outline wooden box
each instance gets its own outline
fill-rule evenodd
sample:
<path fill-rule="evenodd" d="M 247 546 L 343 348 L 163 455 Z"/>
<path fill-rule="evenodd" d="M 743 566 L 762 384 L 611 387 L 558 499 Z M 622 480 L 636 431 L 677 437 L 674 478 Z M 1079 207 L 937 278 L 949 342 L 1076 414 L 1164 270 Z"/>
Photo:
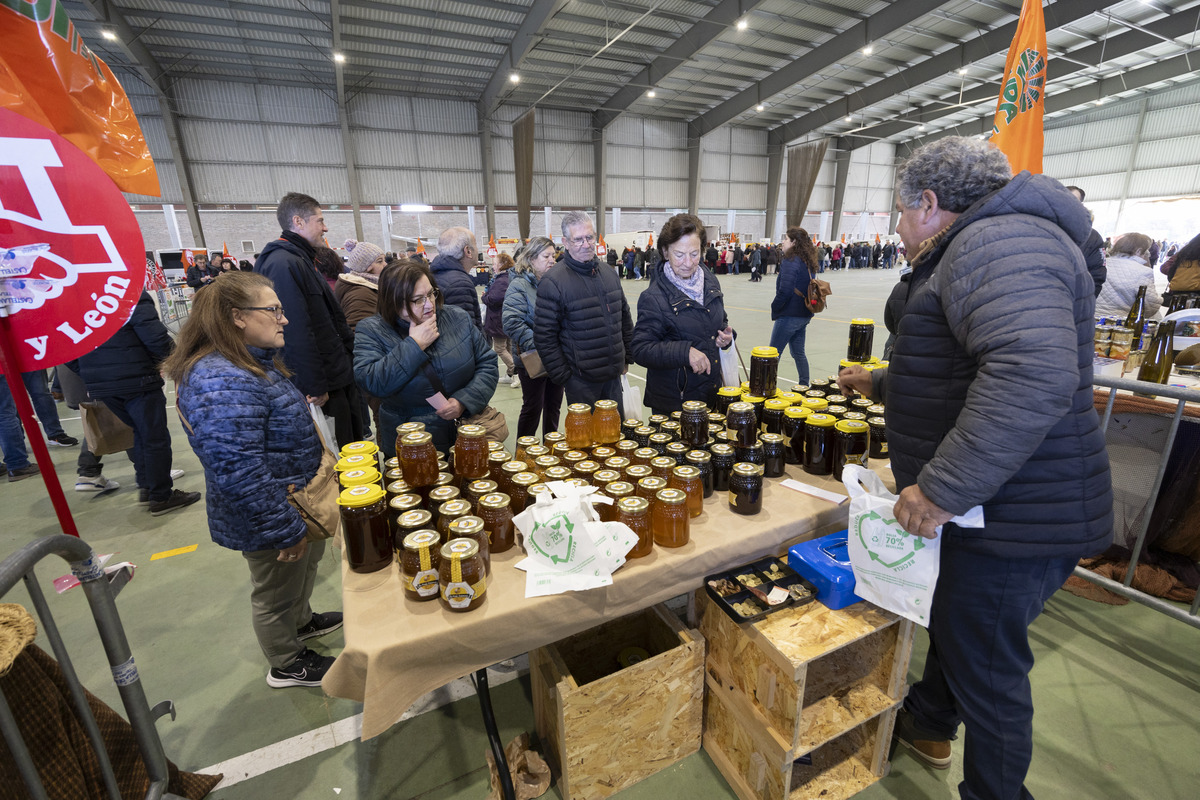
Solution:
<path fill-rule="evenodd" d="M 700 749 L 704 684 L 704 643 L 697 630 L 688 629 L 663 606 L 656 606 L 536 650 L 529 655 L 535 719 L 544 754 L 559 778 L 562 796 L 571 800 L 590 800 L 607 797 L 671 765 Z M 629 647 L 642 648 L 650 657 L 623 668 L 617 658 Z"/>
<path fill-rule="evenodd" d="M 707 642 L 706 682 L 709 690 L 705 714 L 704 747 L 742 800 L 801 800 L 809 797 L 833 800 L 851 796 L 884 775 L 895 713 L 903 698 L 914 627 L 913 623 L 863 602 L 837 612 L 817 603 L 777 612 L 754 624 L 738 625 L 701 594 L 702 631 Z"/>

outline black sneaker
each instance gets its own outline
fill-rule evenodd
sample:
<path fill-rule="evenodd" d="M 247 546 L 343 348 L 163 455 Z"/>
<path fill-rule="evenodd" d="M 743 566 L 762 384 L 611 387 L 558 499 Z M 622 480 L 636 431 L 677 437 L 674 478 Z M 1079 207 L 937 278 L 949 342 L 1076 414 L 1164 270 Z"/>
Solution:
<path fill-rule="evenodd" d="M 162 501 L 153 501 L 149 502 L 148 508 L 152 516 L 160 516 L 190 505 L 198 501 L 201 497 L 200 492 L 185 492 L 173 489 L 168 498 Z"/>
<path fill-rule="evenodd" d="M 150 503 L 149 490 L 143 487 L 139 487 L 138 502 L 139 505 L 147 505 Z"/>
<path fill-rule="evenodd" d="M 337 630 L 343 626 L 343 614 L 339 612 L 314 613 L 309 623 L 298 630 L 297 635 L 301 641 L 319 637 Z"/>
<path fill-rule="evenodd" d="M 79 445 L 79 440 L 64 433 L 54 437 L 48 437 L 48 443 L 51 446 L 66 447 L 74 447 Z"/>
<path fill-rule="evenodd" d="M 31 463 L 24 467 L 8 471 L 7 482 L 16 482 L 40 474 L 40 470 L 37 464 Z"/>
<path fill-rule="evenodd" d="M 295 686 L 304 687 L 313 687 L 320 686 L 322 679 L 335 660 L 333 656 L 323 656 L 309 649 L 305 648 L 293 662 L 284 668 L 270 668 L 266 680 L 269 686 L 273 688 L 282 688 Z"/>

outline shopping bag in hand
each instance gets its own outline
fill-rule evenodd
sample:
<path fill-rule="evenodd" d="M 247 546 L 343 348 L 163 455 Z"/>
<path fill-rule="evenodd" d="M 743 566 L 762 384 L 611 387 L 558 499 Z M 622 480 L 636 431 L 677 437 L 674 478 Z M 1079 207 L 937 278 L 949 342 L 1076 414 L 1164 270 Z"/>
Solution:
<path fill-rule="evenodd" d="M 738 367 L 738 354 L 736 350 L 736 344 L 731 344 L 728 348 L 722 349 L 718 349 L 722 380 L 722 386 L 727 387 L 740 387 L 741 383 Z"/>
<path fill-rule="evenodd" d="M 321 407 L 309 402 L 310 415 L 316 427 L 323 445 L 336 459 L 339 455 L 339 450 L 334 433 L 333 418 L 325 415 Z"/>
<path fill-rule="evenodd" d="M 625 418 L 638 420 L 639 422 L 643 420 L 643 405 L 641 388 L 631 385 L 628 374 L 623 374 L 621 378 L 622 404 Z"/>

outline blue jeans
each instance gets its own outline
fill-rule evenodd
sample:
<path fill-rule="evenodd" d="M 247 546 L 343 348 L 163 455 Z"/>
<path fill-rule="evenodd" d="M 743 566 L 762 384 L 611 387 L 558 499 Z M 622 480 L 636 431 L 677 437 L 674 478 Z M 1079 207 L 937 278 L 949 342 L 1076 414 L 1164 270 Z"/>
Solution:
<path fill-rule="evenodd" d="M 931 607 L 928 654 L 922 679 L 911 687 L 904 704 L 921 730 L 949 739 L 961 723 L 965 725 L 964 780 L 958 787 L 962 800 L 1032 800 L 1024 784 L 1033 748 L 1033 707 L 1029 674 L 1035 660 L 1028 642 L 1028 626 L 1039 616 L 1047 599 L 1066 581 L 1079 557 L 1055 558 L 1004 558 L 975 553 L 944 543 L 941 555 L 941 568 Z"/>
<path fill-rule="evenodd" d="M 775 320 L 770 339 L 770 346 L 775 348 L 782 354 L 785 345 L 790 346 L 792 358 L 794 359 L 800 384 L 809 384 L 809 367 L 805 351 L 805 341 L 806 329 L 811 317 L 782 317 Z"/>
<path fill-rule="evenodd" d="M 170 497 L 173 485 L 170 475 L 172 460 L 171 442 L 166 417 L 166 397 L 160 388 L 145 392 L 100 398 L 109 409 L 134 431 L 134 445 L 130 452 L 134 464 L 137 487 L 147 489 L 150 502 L 162 502 Z"/>
<path fill-rule="evenodd" d="M 12 394 L 5 378 L 0 377 L 0 448 L 3 452 L 4 465 L 10 472 L 24 468 L 30 465 L 24 434 Z"/>
<path fill-rule="evenodd" d="M 30 396 L 31 402 L 48 439 L 52 439 L 65 435 L 58 414 L 56 404 L 50 394 L 44 370 L 36 370 L 22 374 L 23 381 Z"/>

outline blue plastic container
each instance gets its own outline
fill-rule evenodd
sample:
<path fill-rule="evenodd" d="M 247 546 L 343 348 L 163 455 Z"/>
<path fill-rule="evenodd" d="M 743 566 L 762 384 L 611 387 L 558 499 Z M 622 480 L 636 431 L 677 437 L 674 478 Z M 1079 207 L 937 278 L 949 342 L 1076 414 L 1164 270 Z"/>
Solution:
<path fill-rule="evenodd" d="M 817 600 L 835 611 L 862 600 L 854 592 L 856 581 L 850 564 L 847 548 L 847 530 L 839 532 L 795 545 L 788 550 L 788 565 L 817 587 Z"/>

